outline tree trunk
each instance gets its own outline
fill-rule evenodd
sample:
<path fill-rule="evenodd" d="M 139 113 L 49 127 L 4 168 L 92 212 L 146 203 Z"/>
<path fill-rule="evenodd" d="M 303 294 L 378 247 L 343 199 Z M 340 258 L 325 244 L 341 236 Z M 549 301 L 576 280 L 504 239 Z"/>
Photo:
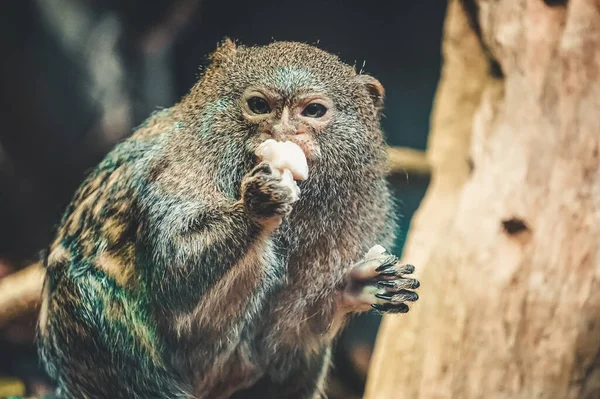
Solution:
<path fill-rule="evenodd" d="M 450 0 L 445 28 L 444 49 L 445 63 L 432 118 L 432 133 L 428 152 L 433 172 L 432 184 L 412 226 L 403 259 L 417 266 L 422 284 L 420 302 L 405 316 L 386 316 L 378 339 L 365 399 L 422 398 L 600 398 L 600 4 L 597 0 L 545 1 L 537 0 L 462 1 Z M 489 60 L 497 68 L 487 69 Z"/>

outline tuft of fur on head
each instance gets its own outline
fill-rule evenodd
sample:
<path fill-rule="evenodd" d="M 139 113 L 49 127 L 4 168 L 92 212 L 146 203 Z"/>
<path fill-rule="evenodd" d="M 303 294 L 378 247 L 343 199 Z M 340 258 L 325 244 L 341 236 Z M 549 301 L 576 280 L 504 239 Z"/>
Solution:
<path fill-rule="evenodd" d="M 213 66 L 221 66 L 227 63 L 232 61 L 235 55 L 236 51 L 236 43 L 229 38 L 225 38 L 218 46 L 216 50 L 210 55 L 210 60 Z"/>

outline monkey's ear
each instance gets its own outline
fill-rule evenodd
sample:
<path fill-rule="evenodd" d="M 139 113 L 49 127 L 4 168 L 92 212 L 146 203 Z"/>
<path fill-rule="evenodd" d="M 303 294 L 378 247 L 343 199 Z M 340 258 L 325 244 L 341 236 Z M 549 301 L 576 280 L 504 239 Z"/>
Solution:
<path fill-rule="evenodd" d="M 232 61 L 237 51 L 237 47 L 234 41 L 229 38 L 225 38 L 218 46 L 214 53 L 210 57 L 211 63 L 217 65 L 223 64 Z"/>
<path fill-rule="evenodd" d="M 371 98 L 376 109 L 379 110 L 383 108 L 384 101 L 385 95 L 385 91 L 382 85 L 378 80 L 373 77 L 369 75 L 364 74 L 360 74 L 356 76 L 357 81 L 365 86 Z"/>

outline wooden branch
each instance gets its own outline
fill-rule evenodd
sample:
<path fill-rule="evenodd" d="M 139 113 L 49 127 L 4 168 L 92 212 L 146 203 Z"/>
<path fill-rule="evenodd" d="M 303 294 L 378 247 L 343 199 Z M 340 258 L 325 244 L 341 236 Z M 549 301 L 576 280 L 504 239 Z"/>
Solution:
<path fill-rule="evenodd" d="M 45 273 L 40 263 L 35 263 L 22 270 L 0 279 L 0 328 L 12 320 L 21 315 L 34 310 L 40 304 L 41 292 Z"/>
<path fill-rule="evenodd" d="M 399 173 L 404 172 L 408 174 L 415 174 L 425 176 L 430 176 L 430 166 L 425 152 L 409 148 L 399 147 L 388 147 L 388 156 L 390 160 L 391 170 L 392 173 Z"/>

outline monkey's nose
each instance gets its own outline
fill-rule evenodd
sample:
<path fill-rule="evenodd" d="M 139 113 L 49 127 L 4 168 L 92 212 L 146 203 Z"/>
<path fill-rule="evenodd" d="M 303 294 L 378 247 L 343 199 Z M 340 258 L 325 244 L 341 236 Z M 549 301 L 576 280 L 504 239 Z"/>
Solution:
<path fill-rule="evenodd" d="M 304 133 L 304 131 L 293 126 L 275 126 L 271 129 L 270 134 L 275 140 L 280 141 L 286 141 L 288 137 L 299 135 Z"/>
<path fill-rule="evenodd" d="M 295 135 L 300 135 L 305 134 L 307 133 L 306 129 L 301 128 L 297 128 L 296 130 L 295 128 Z"/>

